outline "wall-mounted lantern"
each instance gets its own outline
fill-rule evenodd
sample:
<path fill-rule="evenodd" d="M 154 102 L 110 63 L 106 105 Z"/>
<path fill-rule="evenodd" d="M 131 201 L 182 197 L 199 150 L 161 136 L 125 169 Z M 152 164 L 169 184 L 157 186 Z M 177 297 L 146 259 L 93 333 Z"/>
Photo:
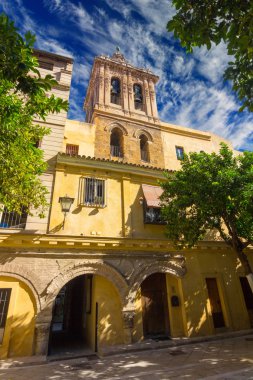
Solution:
<path fill-rule="evenodd" d="M 59 197 L 59 202 L 61 205 L 61 210 L 64 214 L 64 218 L 63 222 L 62 229 L 64 229 L 65 221 L 66 216 L 67 214 L 70 210 L 72 204 L 73 204 L 74 200 L 75 199 L 67 196 L 67 195 L 64 197 Z"/>

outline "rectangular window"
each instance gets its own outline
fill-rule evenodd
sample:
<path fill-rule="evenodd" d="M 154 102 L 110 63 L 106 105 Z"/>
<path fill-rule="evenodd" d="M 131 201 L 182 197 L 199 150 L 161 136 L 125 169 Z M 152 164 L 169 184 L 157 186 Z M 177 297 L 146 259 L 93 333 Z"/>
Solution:
<path fill-rule="evenodd" d="M 78 155 L 79 150 L 79 146 L 77 145 L 70 144 L 66 144 L 66 154 L 73 155 Z"/>
<path fill-rule="evenodd" d="M 161 208 L 149 207 L 145 204 L 144 205 L 144 223 L 149 224 L 165 224 L 165 222 L 162 218 L 161 213 Z"/>
<path fill-rule="evenodd" d="M 176 155 L 178 160 L 182 160 L 184 157 L 184 151 L 183 147 L 180 147 L 176 146 Z"/>
<path fill-rule="evenodd" d="M 28 216 L 27 209 L 24 207 L 22 207 L 21 212 L 21 214 L 18 213 L 14 211 L 13 212 L 9 212 L 6 207 L 5 207 L 1 217 L 0 228 L 13 228 L 24 229 L 26 225 L 27 217 Z"/>
<path fill-rule="evenodd" d="M 8 311 L 10 298 L 11 292 L 11 288 L 3 288 L 1 289 L 0 290 L 0 343 L 2 343 L 4 334 L 4 329 L 5 329 Z"/>
<path fill-rule="evenodd" d="M 40 68 L 52 71 L 53 69 L 53 65 L 54 67 L 53 63 L 40 60 L 38 60 L 39 66 Z"/>
<path fill-rule="evenodd" d="M 86 178 L 82 177 L 81 179 L 80 177 L 79 190 L 79 204 L 82 205 L 100 207 L 104 207 L 105 205 L 105 180 L 98 179 L 94 178 Z"/>

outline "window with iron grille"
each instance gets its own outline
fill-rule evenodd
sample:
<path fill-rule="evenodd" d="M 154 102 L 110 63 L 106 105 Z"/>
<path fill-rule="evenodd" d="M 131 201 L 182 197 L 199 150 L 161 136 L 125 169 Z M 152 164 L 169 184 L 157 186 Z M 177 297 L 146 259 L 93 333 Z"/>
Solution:
<path fill-rule="evenodd" d="M 1 288 L 0 291 L 0 342 L 1 344 L 3 339 L 4 333 L 4 331 L 6 323 L 8 311 L 10 298 L 12 288 Z"/>
<path fill-rule="evenodd" d="M 7 211 L 9 210 L 5 207 L 1 217 L 0 228 L 16 228 L 23 229 L 25 228 L 28 214 L 27 209 L 26 207 L 22 207 L 21 212 L 20 214 L 14 211 L 13 212 Z"/>
<path fill-rule="evenodd" d="M 77 145 L 70 144 L 66 144 L 66 154 L 72 155 L 75 156 L 73 155 L 78 155 L 79 150 L 79 146 Z"/>
<path fill-rule="evenodd" d="M 82 177 L 80 178 L 79 187 L 79 204 L 82 205 L 88 206 L 103 207 L 105 206 L 105 180 L 103 180 L 95 178 L 88 178 Z"/>

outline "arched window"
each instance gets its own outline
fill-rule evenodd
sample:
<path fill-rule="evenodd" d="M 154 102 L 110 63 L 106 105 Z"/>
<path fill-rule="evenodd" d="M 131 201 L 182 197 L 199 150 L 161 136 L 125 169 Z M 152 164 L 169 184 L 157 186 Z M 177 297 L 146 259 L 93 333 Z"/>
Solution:
<path fill-rule="evenodd" d="M 120 102 L 120 96 L 121 92 L 120 85 L 120 80 L 117 78 L 113 77 L 111 80 L 111 103 L 118 104 L 119 106 Z"/>
<path fill-rule="evenodd" d="M 148 139 L 143 133 L 140 137 L 140 146 L 141 160 L 146 162 L 150 162 L 149 152 Z"/>
<path fill-rule="evenodd" d="M 118 128 L 114 128 L 111 133 L 110 142 L 110 148 L 111 156 L 114 157 L 123 157 L 123 135 L 122 131 Z"/>
<path fill-rule="evenodd" d="M 134 99 L 135 109 L 138 109 L 143 110 L 143 100 L 142 89 L 141 85 L 137 84 L 134 84 L 133 88 L 134 92 Z"/>

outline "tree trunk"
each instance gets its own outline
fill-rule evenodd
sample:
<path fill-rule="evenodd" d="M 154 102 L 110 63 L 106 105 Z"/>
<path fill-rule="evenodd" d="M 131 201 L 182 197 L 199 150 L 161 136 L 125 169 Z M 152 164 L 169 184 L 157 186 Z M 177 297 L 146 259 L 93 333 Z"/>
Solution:
<path fill-rule="evenodd" d="M 252 292 L 253 294 L 253 273 L 249 262 L 247 256 L 241 249 L 237 249 L 236 252 L 239 259 L 245 271 L 246 276 L 250 286 Z"/>

